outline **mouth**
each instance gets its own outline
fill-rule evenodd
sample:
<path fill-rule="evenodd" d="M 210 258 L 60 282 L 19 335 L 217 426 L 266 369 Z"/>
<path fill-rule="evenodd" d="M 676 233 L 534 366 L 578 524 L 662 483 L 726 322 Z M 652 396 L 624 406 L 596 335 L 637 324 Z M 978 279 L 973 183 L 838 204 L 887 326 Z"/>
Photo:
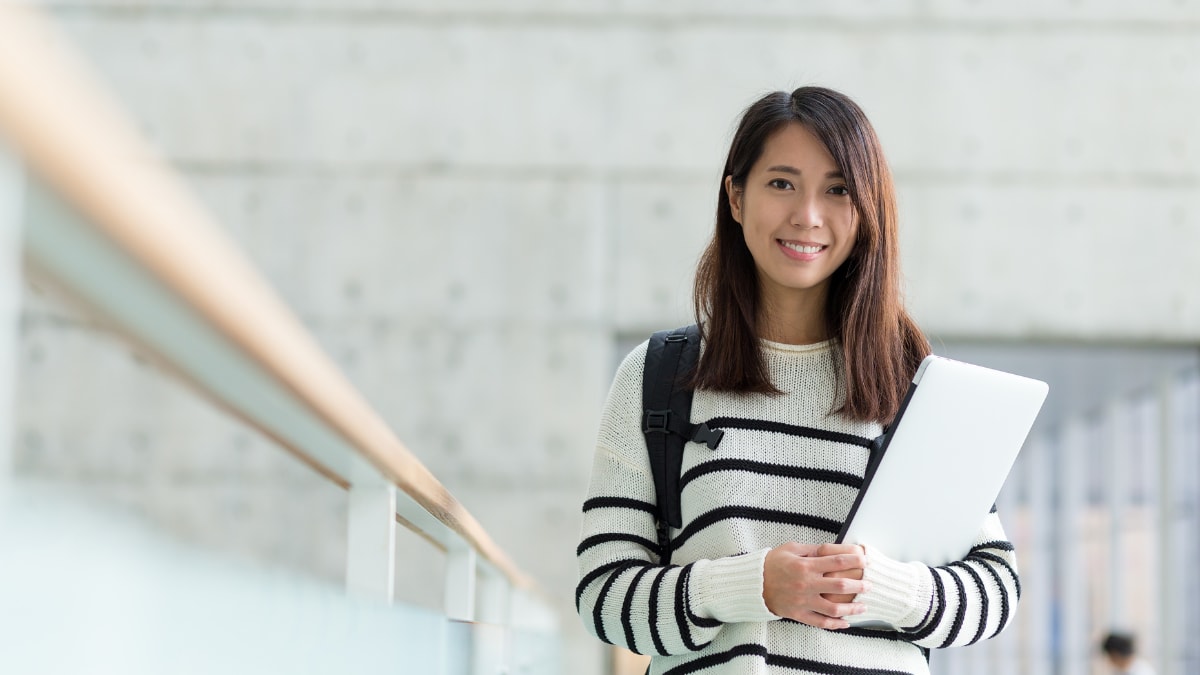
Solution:
<path fill-rule="evenodd" d="M 778 239 L 776 241 L 786 255 L 794 259 L 806 261 L 813 260 L 829 246 L 813 242 L 803 242 Z"/>

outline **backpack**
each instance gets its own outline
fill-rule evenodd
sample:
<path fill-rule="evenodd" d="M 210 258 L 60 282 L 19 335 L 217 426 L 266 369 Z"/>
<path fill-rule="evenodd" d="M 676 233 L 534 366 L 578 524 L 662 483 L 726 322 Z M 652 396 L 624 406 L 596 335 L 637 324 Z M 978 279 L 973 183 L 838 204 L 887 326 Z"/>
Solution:
<path fill-rule="evenodd" d="M 684 327 L 657 332 L 650 338 L 643 369 L 643 426 L 657 497 L 656 525 L 661 564 L 669 564 L 671 555 L 669 527 L 682 527 L 681 502 L 679 483 L 684 448 L 687 442 L 703 443 L 711 449 L 717 449 L 724 431 L 711 429 L 705 424 L 691 424 L 690 415 L 694 391 L 684 380 L 695 368 L 700 354 L 700 333 L 696 323 Z"/>

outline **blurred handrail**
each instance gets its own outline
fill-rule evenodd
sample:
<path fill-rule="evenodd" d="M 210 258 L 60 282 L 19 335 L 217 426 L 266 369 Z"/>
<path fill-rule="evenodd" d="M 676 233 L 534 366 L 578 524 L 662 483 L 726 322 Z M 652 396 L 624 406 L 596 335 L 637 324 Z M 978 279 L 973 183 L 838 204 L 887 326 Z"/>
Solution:
<path fill-rule="evenodd" d="M 533 590 L 533 581 L 517 568 L 464 507 L 403 444 L 340 371 L 282 301 L 165 164 L 142 139 L 44 18 L 31 8 L 10 1 L 0 0 L 0 129 L 34 173 L 56 190 L 94 227 L 189 306 L 350 445 L 381 474 L 455 534 L 519 588 Z M 304 448 L 291 447 L 322 473 L 347 488 L 363 478 L 322 463 Z M 435 533 L 423 533 L 438 541 Z"/>

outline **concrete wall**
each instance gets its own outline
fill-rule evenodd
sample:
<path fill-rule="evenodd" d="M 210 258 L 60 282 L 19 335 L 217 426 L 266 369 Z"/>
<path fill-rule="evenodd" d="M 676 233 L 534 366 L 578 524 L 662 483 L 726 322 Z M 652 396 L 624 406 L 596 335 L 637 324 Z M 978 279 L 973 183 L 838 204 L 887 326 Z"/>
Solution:
<path fill-rule="evenodd" d="M 738 112 L 764 91 L 818 82 L 855 96 L 877 125 L 899 182 L 910 304 L 928 331 L 943 338 L 1200 343 L 1200 125 L 1200 5 L 1183 1 L 881 0 L 860 3 L 581 0 L 505 2 L 412 0 L 66 0 L 44 2 L 139 121 L 398 433 L 515 557 L 560 598 L 579 662 L 600 659 L 570 613 L 577 521 L 598 413 L 614 363 L 616 338 L 686 321 L 691 269 L 711 226 L 719 167 Z M 129 503 L 186 537 L 339 580 L 344 546 L 344 497 L 283 454 L 162 378 L 57 302 L 34 289 L 24 316 L 16 464 L 22 475 L 50 477 Z M 436 603 L 424 585 L 401 592 Z"/>

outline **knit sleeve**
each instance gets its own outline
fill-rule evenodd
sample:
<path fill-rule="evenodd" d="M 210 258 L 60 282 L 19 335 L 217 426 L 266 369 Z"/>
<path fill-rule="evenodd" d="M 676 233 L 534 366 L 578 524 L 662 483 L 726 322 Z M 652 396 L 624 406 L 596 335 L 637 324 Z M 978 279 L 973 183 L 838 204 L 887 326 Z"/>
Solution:
<path fill-rule="evenodd" d="M 871 582 L 871 591 L 858 595 L 857 600 L 867 605 L 867 611 L 861 618 L 881 620 L 898 628 L 909 641 L 926 648 L 942 648 L 968 645 L 998 635 L 1012 620 L 1021 592 L 1014 546 L 1007 539 L 997 513 L 987 515 L 973 546 L 965 558 L 940 567 L 932 567 L 916 562 L 901 563 L 893 560 L 874 548 L 866 547 L 868 560 L 864 578 Z"/>
<path fill-rule="evenodd" d="M 642 368 L 645 352 L 645 343 L 628 356 L 617 373 L 602 419 L 588 495 L 583 507 L 581 541 L 577 550 L 579 581 L 576 591 L 576 606 L 585 627 L 599 639 L 644 654 L 681 654 L 700 650 L 712 641 L 726 623 L 778 619 L 767 609 L 762 596 L 763 562 L 768 549 L 714 560 L 699 560 L 683 565 L 661 565 L 655 528 L 656 496 L 648 456 L 640 426 Z"/>

